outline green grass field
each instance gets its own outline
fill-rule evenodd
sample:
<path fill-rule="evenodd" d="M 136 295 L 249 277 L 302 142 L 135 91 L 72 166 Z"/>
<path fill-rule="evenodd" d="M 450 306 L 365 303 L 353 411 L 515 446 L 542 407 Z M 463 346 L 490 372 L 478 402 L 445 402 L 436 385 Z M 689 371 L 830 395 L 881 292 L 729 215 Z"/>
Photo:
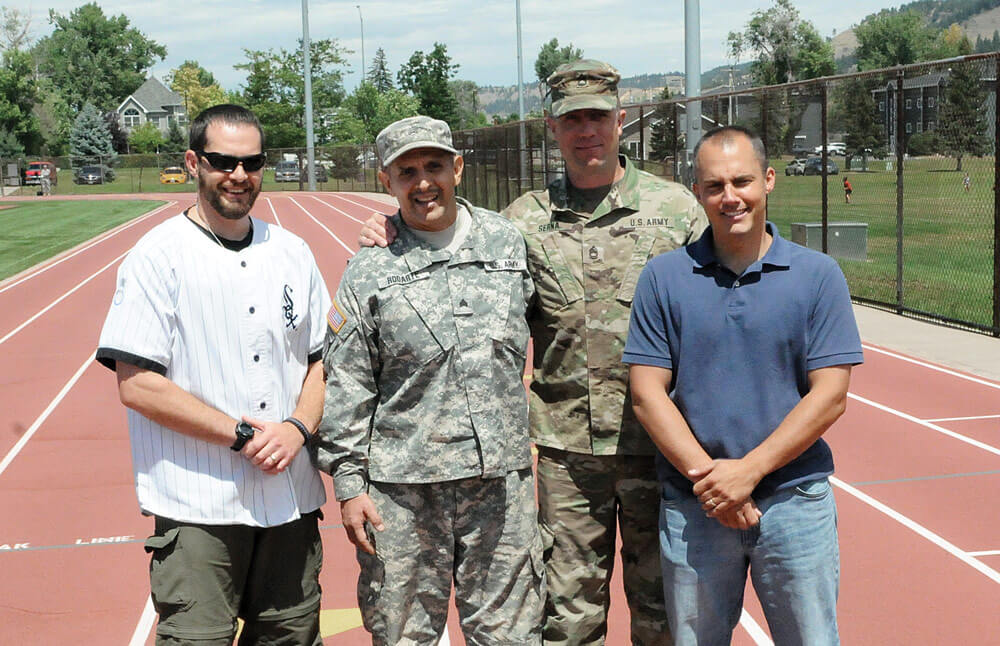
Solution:
<path fill-rule="evenodd" d="M 930 158 L 907 160 L 903 176 L 904 196 L 903 207 L 903 306 L 981 325 L 992 326 L 993 254 L 993 158 L 963 159 L 963 171 L 970 173 L 970 191 L 963 189 L 963 172 L 955 172 L 955 159 Z M 868 225 L 868 261 L 839 260 L 854 296 L 895 304 L 896 298 L 896 171 L 886 169 L 885 161 L 869 162 L 869 172 L 851 171 L 828 177 L 828 216 L 830 222 L 862 222 Z M 782 235 L 790 238 L 792 222 L 821 222 L 821 178 L 817 176 L 784 176 L 784 168 L 789 160 L 774 162 L 778 175 L 776 187 L 769 199 L 769 219 L 777 224 Z M 852 204 L 846 204 L 841 181 L 846 174 L 853 187 Z M 835 159 L 842 166 L 842 158 Z"/>
<path fill-rule="evenodd" d="M 49 200 L 42 202 L 0 203 L 4 208 L 0 209 L 0 230 L 4 231 L 0 239 L 0 279 L 11 276 L 94 237 L 99 234 L 164 204 L 160 201 L 75 201 Z"/>

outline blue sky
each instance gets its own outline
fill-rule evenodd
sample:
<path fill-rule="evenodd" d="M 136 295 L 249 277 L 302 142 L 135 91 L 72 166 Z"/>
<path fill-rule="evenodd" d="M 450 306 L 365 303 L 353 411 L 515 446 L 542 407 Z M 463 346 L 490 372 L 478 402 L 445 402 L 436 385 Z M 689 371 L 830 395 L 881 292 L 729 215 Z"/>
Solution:
<path fill-rule="evenodd" d="M 482 84 L 509 85 L 517 82 L 515 0 L 309 0 L 310 38 L 334 38 L 354 53 L 347 56 L 353 70 L 345 76 L 345 84 L 352 89 L 360 77 L 362 43 L 358 4 L 364 21 L 364 54 L 369 65 L 378 46 L 385 50 L 393 74 L 414 50 L 429 51 L 435 42 L 443 42 L 459 68 L 458 77 Z M 168 57 L 153 68 L 159 78 L 188 58 L 200 61 L 227 89 L 238 89 L 245 76 L 232 65 L 244 61 L 243 49 L 293 48 L 302 32 L 301 0 L 250 0 L 223 2 L 216 0 L 97 0 L 107 15 L 124 14 L 141 32 L 167 47 Z M 554 37 L 583 49 L 585 55 L 610 61 L 626 76 L 684 70 L 684 0 L 638 0 L 630 2 L 603 0 L 523 0 L 521 4 L 524 82 L 534 80 L 533 64 L 541 45 Z M 742 29 L 755 10 L 767 8 L 772 0 L 705 0 L 701 2 L 702 70 L 729 63 L 724 40 L 729 31 Z M 826 37 L 847 29 L 873 11 L 902 4 L 901 0 L 801 0 L 795 3 L 801 14 Z M 51 31 L 45 6 L 65 15 L 81 4 L 79 0 L 52 0 L 31 10 L 34 37 L 42 37 Z"/>

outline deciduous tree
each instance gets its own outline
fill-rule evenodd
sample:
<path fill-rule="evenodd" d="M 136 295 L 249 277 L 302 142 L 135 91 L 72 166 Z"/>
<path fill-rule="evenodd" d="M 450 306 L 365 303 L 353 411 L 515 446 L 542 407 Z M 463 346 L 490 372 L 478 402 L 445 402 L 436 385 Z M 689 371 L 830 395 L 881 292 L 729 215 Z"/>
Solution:
<path fill-rule="evenodd" d="M 835 68 L 832 46 L 821 37 L 811 22 L 802 19 L 790 0 L 775 0 L 774 6 L 766 10 L 756 10 L 742 32 L 730 32 L 727 38 L 731 55 L 738 60 L 743 54 L 750 54 L 757 57 L 751 66 L 751 73 L 757 85 L 772 85 L 834 74 Z"/>
<path fill-rule="evenodd" d="M 166 49 L 130 25 L 128 18 L 123 15 L 107 17 L 99 6 L 93 2 L 80 6 L 66 17 L 50 9 L 49 21 L 54 27 L 53 33 L 39 41 L 34 48 L 40 73 L 51 78 L 74 110 L 80 110 L 85 103 L 90 103 L 102 110 L 111 110 L 146 80 L 147 72 L 156 60 L 166 57 Z"/>
<path fill-rule="evenodd" d="M 899 65 L 904 65 L 931 59 L 937 39 L 937 30 L 927 25 L 925 18 L 914 10 L 900 12 L 884 11 L 870 17 L 856 27 L 854 31 L 859 43 L 856 53 L 859 70 L 879 69 Z"/>
<path fill-rule="evenodd" d="M 381 92 L 371 83 L 363 82 L 343 102 L 335 117 L 334 140 L 339 143 L 352 143 L 361 144 L 374 142 L 377 135 L 383 128 L 400 119 L 418 114 L 420 105 L 416 98 L 394 89 Z"/>
<path fill-rule="evenodd" d="M 445 121 L 454 129 L 458 125 L 458 102 L 448 82 L 455 75 L 459 66 L 451 61 L 444 44 L 435 42 L 433 51 L 426 55 L 420 50 L 413 53 L 407 63 L 403 64 L 397 75 L 397 79 L 400 89 L 409 92 L 419 100 L 420 104 L 419 110 L 421 114 Z"/>
<path fill-rule="evenodd" d="M 574 47 L 572 42 L 561 48 L 557 38 L 553 38 L 542 46 L 536 59 L 534 66 L 541 93 L 544 93 L 545 84 L 547 79 L 560 65 L 584 58 L 582 49 Z"/>
<path fill-rule="evenodd" d="M 28 53 L 16 50 L 8 50 L 3 53 L 0 68 L 0 128 L 14 136 L 23 148 L 30 153 L 36 153 L 41 142 L 41 135 L 37 119 L 33 112 L 33 108 L 36 98 L 36 86 L 33 75 L 30 57 Z"/>
<path fill-rule="evenodd" d="M 170 87 L 184 98 L 185 110 L 189 117 L 193 118 L 209 107 L 226 102 L 225 92 L 216 81 L 213 75 L 202 67 L 196 61 L 187 60 L 167 75 L 164 79 Z"/>
<path fill-rule="evenodd" d="M 158 127 L 153 122 L 146 122 L 132 129 L 128 137 L 130 152 L 143 154 L 144 153 L 153 153 L 158 152 L 165 142 L 164 138 Z"/>

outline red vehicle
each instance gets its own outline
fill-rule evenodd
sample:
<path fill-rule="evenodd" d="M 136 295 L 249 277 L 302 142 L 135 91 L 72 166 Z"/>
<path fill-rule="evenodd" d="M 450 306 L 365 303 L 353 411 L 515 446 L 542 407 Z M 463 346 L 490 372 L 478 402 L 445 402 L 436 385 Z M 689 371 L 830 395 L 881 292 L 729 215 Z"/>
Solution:
<path fill-rule="evenodd" d="M 55 166 L 52 162 L 44 161 L 35 161 L 29 163 L 28 167 L 25 172 L 25 184 L 41 184 L 42 169 L 48 167 L 49 171 L 49 178 L 53 186 L 57 184 L 57 170 Z"/>

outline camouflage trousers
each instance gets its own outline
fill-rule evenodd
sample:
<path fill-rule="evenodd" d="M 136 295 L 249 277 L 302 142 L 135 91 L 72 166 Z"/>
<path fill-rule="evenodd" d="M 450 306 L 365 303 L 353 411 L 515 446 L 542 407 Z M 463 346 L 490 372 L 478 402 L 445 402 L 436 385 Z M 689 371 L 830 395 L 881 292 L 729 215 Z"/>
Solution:
<path fill-rule="evenodd" d="M 658 537 L 659 492 L 653 456 L 595 456 L 538 446 L 538 479 L 539 521 L 544 548 L 548 589 L 543 637 L 545 645 L 599 645 L 605 642 L 610 585 L 616 542 L 616 528 L 620 530 L 622 541 L 623 584 L 631 615 L 631 640 L 634 645 L 668 645 L 672 642 L 665 614 Z"/>
<path fill-rule="evenodd" d="M 541 558 L 541 541 L 537 526 L 532 472 L 529 467 L 495 479 L 472 478 L 432 484 L 404 484 L 370 483 L 369 494 L 385 524 L 384 532 L 368 531 L 376 547 L 376 556 L 357 551 L 361 572 L 358 583 L 358 597 L 364 623 L 376 644 L 436 644 L 446 624 L 451 587 L 454 580 L 456 604 L 466 642 L 470 645 L 512 645 L 541 644 L 541 625 L 544 590 L 544 568 Z"/>

